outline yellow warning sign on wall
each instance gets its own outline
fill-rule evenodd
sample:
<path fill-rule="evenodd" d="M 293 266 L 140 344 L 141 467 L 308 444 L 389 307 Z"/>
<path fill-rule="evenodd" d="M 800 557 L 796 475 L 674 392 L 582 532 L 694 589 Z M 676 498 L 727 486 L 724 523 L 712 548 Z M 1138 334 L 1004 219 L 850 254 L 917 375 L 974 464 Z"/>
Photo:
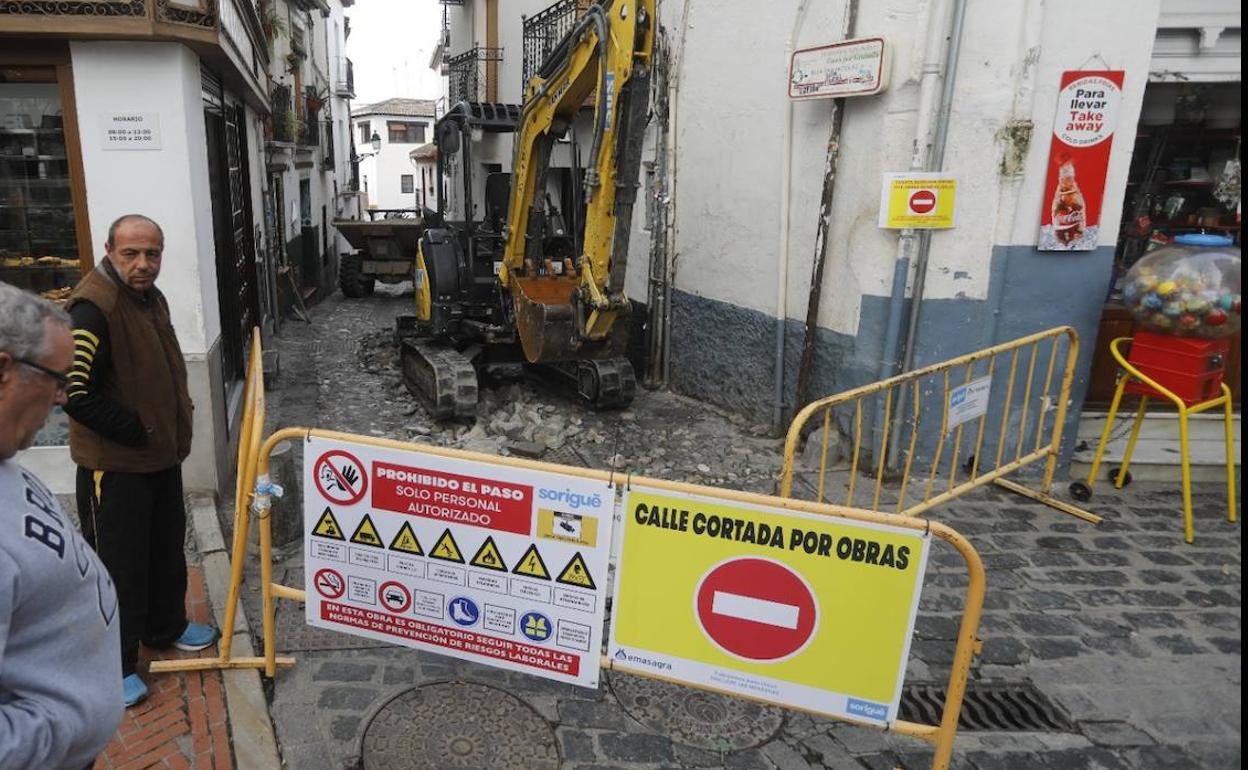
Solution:
<path fill-rule="evenodd" d="M 507 571 L 507 567 L 492 536 L 487 538 L 470 562 L 471 566 L 505 572 Z"/>
<path fill-rule="evenodd" d="M 938 173 L 886 173 L 883 178 L 878 227 L 888 229 L 946 229 L 955 227 L 955 206 L 958 181 L 955 177 Z"/>
<path fill-rule="evenodd" d="M 615 667 L 843 717 L 886 724 L 895 720 L 926 560 L 928 540 L 921 532 L 831 517 L 646 490 L 635 484 L 626 497 L 622 547 L 618 564 L 610 653 Z"/>

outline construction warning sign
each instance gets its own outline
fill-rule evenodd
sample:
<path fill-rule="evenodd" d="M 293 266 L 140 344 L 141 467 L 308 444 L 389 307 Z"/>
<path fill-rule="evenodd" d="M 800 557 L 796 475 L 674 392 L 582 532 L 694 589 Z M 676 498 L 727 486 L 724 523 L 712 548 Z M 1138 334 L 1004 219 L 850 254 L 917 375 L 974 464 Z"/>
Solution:
<path fill-rule="evenodd" d="M 948 229 L 955 227 L 955 208 L 958 179 L 947 174 L 933 173 L 885 173 L 882 181 L 878 227 L 888 229 Z"/>
<path fill-rule="evenodd" d="M 609 652 L 615 668 L 853 720 L 883 725 L 894 723 L 931 539 L 913 530 L 645 489 L 635 481 L 625 499 Z"/>
<path fill-rule="evenodd" d="M 549 471 L 369 445 L 312 437 L 305 447 L 304 482 L 307 592 L 306 619 L 309 624 L 588 687 L 598 686 L 606 600 L 606 576 L 615 495 L 607 483 Z"/>

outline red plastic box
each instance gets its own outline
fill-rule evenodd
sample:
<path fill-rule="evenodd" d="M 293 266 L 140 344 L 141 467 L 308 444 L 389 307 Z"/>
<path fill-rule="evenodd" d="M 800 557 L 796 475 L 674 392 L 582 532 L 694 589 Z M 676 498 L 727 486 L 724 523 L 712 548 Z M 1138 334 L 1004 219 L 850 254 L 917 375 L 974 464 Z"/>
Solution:
<path fill-rule="evenodd" d="M 1133 366 L 1184 401 L 1189 406 L 1216 398 L 1221 394 L 1221 386 L 1231 339 L 1200 339 L 1167 336 L 1140 330 L 1133 338 L 1128 359 Z M 1139 381 L 1132 381 L 1126 388 L 1127 392 L 1162 397 L 1161 393 Z"/>

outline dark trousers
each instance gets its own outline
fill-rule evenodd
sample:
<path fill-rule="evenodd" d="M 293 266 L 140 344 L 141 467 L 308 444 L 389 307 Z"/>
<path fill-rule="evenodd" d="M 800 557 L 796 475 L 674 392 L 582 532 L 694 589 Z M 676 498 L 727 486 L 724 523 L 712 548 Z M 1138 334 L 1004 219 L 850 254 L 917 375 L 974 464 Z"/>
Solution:
<path fill-rule="evenodd" d="M 184 632 L 187 622 L 185 607 L 187 572 L 184 550 L 186 516 L 180 465 L 163 471 L 151 473 L 100 472 L 78 467 L 76 483 L 76 496 L 83 535 L 98 554 L 114 582 L 119 601 L 122 672 L 124 677 L 136 672 L 139 643 L 156 648 L 169 647 Z"/>

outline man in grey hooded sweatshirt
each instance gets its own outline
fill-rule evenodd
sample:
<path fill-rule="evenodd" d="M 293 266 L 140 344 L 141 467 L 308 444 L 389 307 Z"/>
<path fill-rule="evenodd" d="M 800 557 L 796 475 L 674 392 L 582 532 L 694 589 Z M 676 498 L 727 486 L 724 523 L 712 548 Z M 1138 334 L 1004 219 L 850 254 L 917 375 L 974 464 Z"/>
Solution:
<path fill-rule="evenodd" d="M 73 353 L 70 318 L 64 312 L 30 294 L 0 282 L 0 770 L 54 769 L 79 770 L 90 765 L 114 735 L 123 714 L 116 592 L 108 573 L 45 485 L 12 458 L 31 445 L 54 405 L 64 404 Z"/>

